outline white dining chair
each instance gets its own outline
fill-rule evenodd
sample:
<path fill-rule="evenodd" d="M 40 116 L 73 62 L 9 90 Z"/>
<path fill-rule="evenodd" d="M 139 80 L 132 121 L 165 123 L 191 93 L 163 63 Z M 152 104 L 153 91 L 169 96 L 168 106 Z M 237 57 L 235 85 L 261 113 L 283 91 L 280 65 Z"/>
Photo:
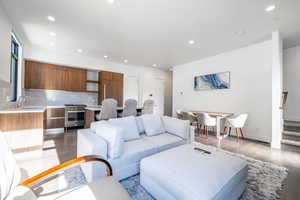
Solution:
<path fill-rule="evenodd" d="M 198 123 L 197 118 L 192 112 L 184 111 L 182 111 L 181 114 L 182 114 L 182 118 L 183 120 L 187 120 L 190 121 L 190 125 L 195 126 L 197 129 L 198 124 L 197 126 Z"/>
<path fill-rule="evenodd" d="M 145 114 L 153 114 L 154 112 L 154 101 L 150 99 L 146 100 L 143 104 L 143 109 L 142 113 Z"/>
<path fill-rule="evenodd" d="M 231 133 L 231 129 L 234 128 L 238 140 L 240 136 L 238 131 L 239 129 L 242 137 L 243 139 L 244 137 L 243 132 L 242 128 L 243 128 L 248 117 L 248 114 L 240 114 L 226 119 L 224 130 L 224 134 L 226 134 L 226 131 L 228 127 L 229 129 L 229 137 Z"/>
<path fill-rule="evenodd" d="M 114 118 L 117 118 L 117 101 L 114 99 L 107 99 L 103 100 L 100 113 L 96 116 L 96 118 L 99 122 L 101 120 L 106 120 Z"/>
<path fill-rule="evenodd" d="M 177 118 L 183 120 L 183 115 L 181 110 L 176 110 L 176 112 Z"/>
<path fill-rule="evenodd" d="M 201 129 L 204 124 L 204 118 L 203 114 L 199 114 L 198 113 L 197 118 L 199 128 L 199 132 L 201 135 Z"/>
<path fill-rule="evenodd" d="M 208 135 L 208 129 L 211 128 L 213 129 L 210 131 L 215 132 L 215 128 L 217 124 L 216 123 L 216 118 L 212 117 L 207 113 L 203 113 L 202 116 L 203 118 L 204 132 L 206 135 L 207 137 Z"/>
<path fill-rule="evenodd" d="M 127 99 L 125 102 L 125 106 L 123 110 L 122 117 L 135 116 L 133 117 L 137 116 L 137 101 L 134 99 Z"/>

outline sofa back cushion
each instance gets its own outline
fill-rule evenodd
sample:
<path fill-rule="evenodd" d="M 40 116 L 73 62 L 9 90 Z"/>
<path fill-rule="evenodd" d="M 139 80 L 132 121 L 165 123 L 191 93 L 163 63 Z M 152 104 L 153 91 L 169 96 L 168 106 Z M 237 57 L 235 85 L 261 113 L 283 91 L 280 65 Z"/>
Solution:
<path fill-rule="evenodd" d="M 142 116 L 138 116 L 137 118 L 136 116 L 136 121 L 139 133 L 141 134 L 145 133 L 145 128 L 143 123 L 143 119 Z"/>
<path fill-rule="evenodd" d="M 145 130 L 146 135 L 149 136 L 159 135 L 160 134 L 165 133 L 165 129 L 162 122 L 161 117 L 159 115 L 149 114 L 144 114 L 146 115 L 142 115 L 143 123 Z"/>
<path fill-rule="evenodd" d="M 103 126 L 104 125 L 109 125 L 108 121 L 102 120 L 100 121 L 96 121 L 91 123 L 90 129 L 95 132 L 96 132 L 96 131 L 98 128 Z"/>
<path fill-rule="evenodd" d="M 137 124 L 135 117 L 131 116 L 129 117 L 119 118 L 115 119 L 111 119 L 108 121 L 111 125 L 116 126 L 117 126 L 123 129 L 123 137 L 125 141 L 136 140 L 134 139 L 139 139 L 140 137 L 138 129 Z"/>
<path fill-rule="evenodd" d="M 124 150 L 124 141 L 123 136 L 124 134 L 122 128 L 115 126 L 113 126 L 107 123 L 99 123 L 97 124 L 97 128 L 95 131 L 97 135 L 101 137 L 107 142 L 108 150 L 107 150 L 109 159 L 110 158 L 113 159 L 117 158 L 121 156 Z"/>
<path fill-rule="evenodd" d="M 166 132 L 167 132 L 180 137 L 184 139 L 188 139 L 189 137 L 189 130 L 190 124 L 188 120 L 181 120 L 179 119 L 166 116 L 163 116 L 162 119 Z"/>

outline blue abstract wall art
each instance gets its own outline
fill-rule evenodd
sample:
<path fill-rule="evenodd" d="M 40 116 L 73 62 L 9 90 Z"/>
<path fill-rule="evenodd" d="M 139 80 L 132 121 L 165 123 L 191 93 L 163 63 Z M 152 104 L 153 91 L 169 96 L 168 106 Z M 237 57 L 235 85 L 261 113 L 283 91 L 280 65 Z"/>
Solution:
<path fill-rule="evenodd" d="M 203 75 L 195 77 L 194 84 L 194 89 L 199 91 L 201 90 L 205 90 L 224 89 L 229 89 L 230 87 L 230 72 L 222 72 L 220 73 L 219 73 Z"/>

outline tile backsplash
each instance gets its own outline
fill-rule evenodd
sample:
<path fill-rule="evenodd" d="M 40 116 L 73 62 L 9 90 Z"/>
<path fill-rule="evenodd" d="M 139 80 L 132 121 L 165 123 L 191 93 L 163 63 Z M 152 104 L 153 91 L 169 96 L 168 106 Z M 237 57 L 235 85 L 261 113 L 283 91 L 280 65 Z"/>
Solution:
<path fill-rule="evenodd" d="M 28 106 L 61 106 L 67 104 L 78 104 L 93 105 L 97 105 L 98 103 L 98 94 L 93 93 L 77 92 L 60 91 L 56 90 L 46 90 L 30 89 L 26 89 L 24 95 L 26 97 L 26 101 L 25 105 Z"/>

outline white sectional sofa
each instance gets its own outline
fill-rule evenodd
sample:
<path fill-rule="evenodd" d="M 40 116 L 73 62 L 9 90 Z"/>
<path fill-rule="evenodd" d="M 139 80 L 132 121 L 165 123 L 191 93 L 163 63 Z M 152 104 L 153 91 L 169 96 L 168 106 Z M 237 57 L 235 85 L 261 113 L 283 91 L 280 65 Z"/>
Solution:
<path fill-rule="evenodd" d="M 183 144 L 190 143 L 194 138 L 194 128 L 190 126 L 189 121 L 180 120 L 175 118 L 167 117 L 166 116 L 162 117 L 155 115 L 145 115 L 138 117 L 130 117 L 98 122 L 94 122 L 91 127 L 91 129 L 83 129 L 78 131 L 77 154 L 79 156 L 92 155 L 98 155 L 109 161 L 112 166 L 114 177 L 119 180 L 121 180 L 139 173 L 141 159 L 154 154 Z M 93 164 L 81 166 L 82 170 L 86 177 L 87 181 L 93 181 L 105 175 L 104 166 L 94 163 Z"/>

